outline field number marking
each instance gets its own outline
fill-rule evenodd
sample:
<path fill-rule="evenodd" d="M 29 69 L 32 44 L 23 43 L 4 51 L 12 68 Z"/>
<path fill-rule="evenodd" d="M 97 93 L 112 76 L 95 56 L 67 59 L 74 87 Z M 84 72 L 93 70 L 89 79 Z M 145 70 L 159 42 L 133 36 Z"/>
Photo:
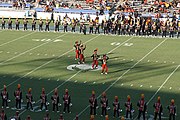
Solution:
<path fill-rule="evenodd" d="M 32 41 L 41 42 L 51 42 L 49 41 L 54 42 L 62 42 L 64 40 L 60 39 L 47 39 L 43 38 L 45 39 L 32 39 Z"/>

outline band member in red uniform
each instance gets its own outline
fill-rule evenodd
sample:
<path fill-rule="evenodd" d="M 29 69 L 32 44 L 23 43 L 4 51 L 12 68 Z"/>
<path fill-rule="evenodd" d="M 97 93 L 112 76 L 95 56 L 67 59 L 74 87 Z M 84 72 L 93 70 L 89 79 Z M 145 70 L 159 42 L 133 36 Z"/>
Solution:
<path fill-rule="evenodd" d="M 4 85 L 4 89 L 1 93 L 2 101 L 2 107 L 3 109 L 6 105 L 6 108 L 9 108 L 8 104 L 8 100 L 9 96 L 6 88 L 6 85 Z"/>
<path fill-rule="evenodd" d="M 102 111 L 101 116 L 106 116 L 107 114 L 108 100 L 106 96 L 106 93 L 104 92 L 102 93 L 101 102 L 100 100 Z"/>
<path fill-rule="evenodd" d="M 127 102 L 125 102 L 126 112 L 126 117 L 128 120 L 130 114 L 130 119 L 132 119 L 132 105 L 131 100 L 129 94 L 127 97 Z"/>
<path fill-rule="evenodd" d="M 51 96 L 51 98 L 53 106 L 53 113 L 55 110 L 55 106 L 58 113 L 59 111 L 58 107 L 59 101 L 59 97 L 57 89 L 57 87 L 54 91 L 54 95 Z"/>
<path fill-rule="evenodd" d="M 81 44 L 80 46 L 79 53 L 79 60 L 78 64 L 84 64 L 85 60 L 84 55 L 84 50 L 86 49 L 86 45 Z"/>
<path fill-rule="evenodd" d="M 57 120 L 64 120 L 63 115 L 64 114 L 60 114 L 60 118 Z"/>
<path fill-rule="evenodd" d="M 63 110 L 64 114 L 66 111 L 67 108 L 67 112 L 70 113 L 71 113 L 70 110 L 71 98 L 68 92 L 68 88 L 67 90 L 66 88 L 65 93 L 63 96 L 64 109 Z"/>
<path fill-rule="evenodd" d="M 176 108 L 175 103 L 173 98 L 171 101 L 171 104 L 167 107 L 169 111 L 169 120 L 175 120 L 176 110 Z"/>
<path fill-rule="evenodd" d="M 16 115 L 14 116 L 15 120 L 21 120 L 20 116 L 19 115 L 19 111 L 16 111 Z"/>
<path fill-rule="evenodd" d="M 78 114 L 77 116 L 76 114 L 76 119 L 74 120 L 79 120 Z"/>
<path fill-rule="evenodd" d="M 32 92 L 31 94 L 32 89 L 30 87 L 27 94 L 26 93 L 27 105 L 27 109 L 29 109 L 29 105 L 32 111 L 33 109 L 33 104 L 32 106 L 33 99 Z"/>
<path fill-rule="evenodd" d="M 118 96 L 115 96 L 115 99 L 113 103 L 114 111 L 113 117 L 116 117 L 116 113 L 117 113 L 117 117 L 119 117 L 120 109 L 120 104 L 118 100 Z"/>
<path fill-rule="evenodd" d="M 159 120 L 161 120 L 161 114 L 163 109 L 162 106 L 160 99 L 160 97 L 158 97 L 158 99 L 156 103 L 155 102 L 153 106 L 155 110 L 154 113 L 155 111 L 154 120 L 158 119 L 157 118 L 157 116 L 159 116 Z"/>
<path fill-rule="evenodd" d="M 146 103 L 144 99 L 144 94 L 141 94 L 141 98 L 138 102 L 137 104 L 139 112 L 138 116 L 138 120 L 140 119 L 141 115 L 142 113 L 143 115 L 143 120 L 145 120 L 145 114 L 147 107 Z"/>
<path fill-rule="evenodd" d="M 22 95 L 22 91 L 20 89 L 21 85 L 20 87 L 20 84 L 18 84 L 17 89 L 14 93 L 15 98 L 16 102 L 16 107 L 17 109 L 21 109 L 21 105 Z"/>
<path fill-rule="evenodd" d="M 26 119 L 27 120 L 32 120 L 29 114 Z"/>
<path fill-rule="evenodd" d="M 97 98 L 95 96 L 95 91 L 92 91 L 92 95 L 89 99 L 90 107 L 90 115 L 96 115 L 96 111 L 97 103 Z"/>
<path fill-rule="evenodd" d="M 41 108 L 40 106 L 41 112 L 43 107 L 44 105 L 47 112 L 48 111 L 47 106 L 47 95 L 45 94 L 45 90 L 46 89 L 42 88 L 42 94 L 40 95 L 41 103 Z"/>
<path fill-rule="evenodd" d="M 102 60 L 101 58 L 102 64 L 102 70 L 101 74 L 105 74 L 103 73 L 107 74 L 108 70 L 107 64 L 107 60 L 110 58 L 105 54 L 104 53 Z"/>
<path fill-rule="evenodd" d="M 49 113 L 46 113 L 45 118 L 44 116 L 43 120 L 51 120 L 50 115 L 49 117 Z"/>
<path fill-rule="evenodd" d="M 2 108 L 0 115 L 0 120 L 7 120 L 7 117 L 3 109 Z"/>
<path fill-rule="evenodd" d="M 94 69 L 94 65 L 96 69 L 98 66 L 98 61 L 99 55 L 97 55 L 97 49 L 95 49 L 94 52 L 94 54 L 90 57 L 93 58 L 92 69 Z"/>
<path fill-rule="evenodd" d="M 80 47 L 79 49 L 81 42 L 81 40 L 79 44 L 78 41 L 76 41 L 74 46 L 76 54 L 75 59 L 75 60 L 79 59 L 79 51 Z"/>

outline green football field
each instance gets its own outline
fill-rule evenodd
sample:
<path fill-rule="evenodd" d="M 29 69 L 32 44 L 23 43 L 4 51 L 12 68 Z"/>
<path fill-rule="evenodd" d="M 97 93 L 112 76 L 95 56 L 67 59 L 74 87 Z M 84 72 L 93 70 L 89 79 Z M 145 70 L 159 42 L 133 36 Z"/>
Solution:
<path fill-rule="evenodd" d="M 108 112 L 110 120 L 117 120 L 120 118 L 113 118 L 113 110 L 112 103 L 116 94 L 118 97 L 120 102 L 120 106 L 122 110 L 121 116 L 125 116 L 125 109 L 124 104 L 127 99 L 127 95 L 130 95 L 133 104 L 133 108 L 135 111 L 133 117 L 136 118 L 138 113 L 136 104 L 139 99 L 141 94 L 145 93 L 145 99 L 148 105 L 147 116 L 149 120 L 152 120 L 154 113 L 153 105 L 156 101 L 158 96 L 161 96 L 161 100 L 163 107 L 163 119 L 168 119 L 168 111 L 166 107 L 170 104 L 171 99 L 174 99 L 177 107 L 177 114 L 176 119 L 180 120 L 179 110 L 180 102 L 180 39 L 160 38 L 147 37 L 125 36 L 101 35 L 87 35 L 67 33 L 41 32 L 21 31 L 0 31 L 0 89 L 3 90 L 3 85 L 6 83 L 11 102 L 9 104 L 10 108 L 5 110 L 8 117 L 15 115 L 15 110 L 11 109 L 15 107 L 15 99 L 13 95 L 14 90 L 17 88 L 17 84 L 21 84 L 21 88 L 23 92 L 23 108 L 26 104 L 25 96 L 29 88 L 32 88 L 32 92 L 35 102 L 34 106 L 35 110 L 34 112 L 24 109 L 20 111 L 21 118 L 24 120 L 29 113 L 33 120 L 42 120 L 46 113 L 45 110 L 41 112 L 37 112 L 40 106 L 39 99 L 42 87 L 44 87 L 50 104 L 48 107 L 50 116 L 51 116 L 52 120 L 57 120 L 63 109 L 61 105 L 60 109 L 60 113 L 52 112 L 52 106 L 50 98 L 55 88 L 58 88 L 58 92 L 60 96 L 60 101 L 62 105 L 62 96 L 66 88 L 69 90 L 72 100 L 71 114 L 67 113 L 63 114 L 65 120 L 73 120 L 77 113 L 79 116 L 79 120 L 88 120 L 90 116 L 89 113 L 88 101 L 92 90 L 95 90 L 97 98 L 100 98 L 103 91 L 105 91 L 109 100 L 109 105 L 111 108 Z M 95 71 L 80 69 L 67 70 L 67 67 L 78 63 L 74 60 L 75 56 L 75 51 L 73 48 L 74 42 L 77 40 L 81 41 L 88 47 L 85 51 L 86 61 L 86 66 L 91 66 L 92 59 L 90 57 L 93 53 L 94 49 L 98 48 L 98 54 L 102 55 L 106 53 L 109 57 L 108 63 L 109 71 L 107 75 L 102 75 L 100 70 Z M 100 108 L 97 111 L 98 116 L 95 116 L 95 120 L 104 120 L 105 118 L 100 116 L 101 112 Z M 100 107 L 100 101 L 98 99 L 98 103 Z"/>

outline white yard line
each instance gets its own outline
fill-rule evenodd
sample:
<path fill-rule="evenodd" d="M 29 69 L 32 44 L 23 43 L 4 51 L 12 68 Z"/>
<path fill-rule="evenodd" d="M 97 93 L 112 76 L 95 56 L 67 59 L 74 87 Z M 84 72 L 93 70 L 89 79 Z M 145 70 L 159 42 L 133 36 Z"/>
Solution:
<path fill-rule="evenodd" d="M 6 86 L 8 87 L 17 82 L 28 75 L 43 67 L 57 59 L 58 59 L 67 54 L 74 50 L 75 49 L 72 49 L 68 51 L 53 59 L 52 59 L 49 61 L 41 65 L 27 73 L 21 77 L 16 80 L 15 80 L 7 85 Z M 94 37 L 85 42 L 86 43 L 87 43 L 97 38 L 98 37 L 99 37 L 99 35 Z M 0 89 L 1 90 L 3 90 L 3 88 Z"/>
<path fill-rule="evenodd" d="M 143 60 L 155 50 L 167 40 L 167 38 L 165 39 L 155 47 L 149 52 L 144 56 L 137 62 L 126 71 L 119 77 L 118 78 L 117 80 L 113 82 L 110 86 L 106 88 L 103 92 L 106 92 L 113 87 L 113 85 L 117 83 L 120 79 L 132 69 Z M 78 115 L 79 116 L 86 111 L 89 107 L 89 105 L 85 107 Z M 101 94 L 96 98 L 99 99 L 101 95 Z M 75 119 L 76 118 L 72 119 L 75 120 Z"/>
<path fill-rule="evenodd" d="M 49 43 L 50 42 L 52 41 L 48 41 L 44 43 L 34 47 L 21 53 L 17 55 L 2 62 L 0 62 L 0 65 L 4 65 L 3 64 L 14 59 L 27 53 L 42 46 Z M 61 37 L 65 36 L 67 34 L 64 34 L 59 36 L 55 38 L 54 39 L 54 40 Z"/>
<path fill-rule="evenodd" d="M 34 34 L 36 32 L 31 32 L 31 33 L 24 35 L 20 37 L 7 42 L 0 44 L 0 47 L 10 43 L 18 40 L 28 36 Z"/>
<path fill-rule="evenodd" d="M 148 105 L 154 98 L 162 88 L 168 81 L 173 74 L 177 71 L 180 66 L 179 64 L 173 71 L 165 80 L 157 90 L 149 100 L 147 103 Z"/>

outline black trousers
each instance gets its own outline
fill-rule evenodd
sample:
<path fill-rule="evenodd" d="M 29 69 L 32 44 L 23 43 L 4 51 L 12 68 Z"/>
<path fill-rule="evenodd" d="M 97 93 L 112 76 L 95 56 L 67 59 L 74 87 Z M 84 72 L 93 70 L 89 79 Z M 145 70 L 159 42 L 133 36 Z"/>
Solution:
<path fill-rule="evenodd" d="M 94 107 L 90 106 L 90 115 L 96 115 L 96 107 Z"/>
<path fill-rule="evenodd" d="M 174 31 L 170 31 L 169 37 L 174 37 Z"/>
<path fill-rule="evenodd" d="M 125 30 L 123 28 L 121 31 L 121 35 L 125 35 Z"/>
<path fill-rule="evenodd" d="M 47 106 L 46 103 L 41 103 L 41 105 L 40 109 L 42 110 L 43 106 L 45 106 L 45 110 L 47 110 Z"/>
<path fill-rule="evenodd" d="M 80 34 L 83 30 L 83 27 L 81 25 L 80 28 Z"/>
<path fill-rule="evenodd" d="M 90 29 L 89 32 L 89 33 L 93 33 L 93 27 L 88 28 Z"/>
<path fill-rule="evenodd" d="M 157 36 L 157 30 L 153 30 L 153 33 L 151 33 L 155 36 Z"/>
<path fill-rule="evenodd" d="M 67 109 L 68 114 L 70 112 L 70 108 L 69 104 L 64 103 L 64 107 L 63 112 L 66 112 Z"/>
<path fill-rule="evenodd" d="M 16 30 L 19 30 L 19 25 L 16 25 Z"/>
<path fill-rule="evenodd" d="M 145 111 L 140 111 L 139 109 L 138 120 L 139 120 L 141 116 L 142 113 L 143 116 L 143 120 L 145 120 Z"/>
<path fill-rule="evenodd" d="M 7 108 L 8 104 L 8 103 L 6 99 L 2 99 L 2 106 L 5 107 L 6 106 Z"/>
<path fill-rule="evenodd" d="M 95 29 L 95 35 L 96 33 L 100 34 L 99 27 Z"/>
<path fill-rule="evenodd" d="M 72 28 L 71 32 L 75 32 L 75 27 L 72 27 Z"/>
<path fill-rule="evenodd" d="M 155 120 L 157 119 L 157 116 L 159 116 L 159 120 L 161 120 L 161 113 L 155 112 L 154 119 Z"/>
<path fill-rule="evenodd" d="M 108 34 L 108 32 L 107 28 L 104 28 L 104 34 Z"/>
<path fill-rule="evenodd" d="M 69 31 L 67 30 L 67 26 L 64 26 L 64 32 L 65 32 Z"/>
<path fill-rule="evenodd" d="M 24 24 L 24 30 L 27 30 L 27 24 Z"/>
<path fill-rule="evenodd" d="M 1 28 L 4 29 L 5 29 L 5 24 L 2 24 Z"/>
<path fill-rule="evenodd" d="M 21 109 L 21 98 L 20 100 L 16 100 L 16 107 L 17 109 Z"/>
<path fill-rule="evenodd" d="M 39 25 L 39 31 L 42 31 L 43 30 L 42 25 Z"/>
<path fill-rule="evenodd" d="M 106 107 L 102 107 L 102 111 L 101 115 L 103 115 L 103 116 L 107 115 L 107 111 Z"/>
<path fill-rule="evenodd" d="M 12 24 L 8 24 L 8 29 L 12 29 Z"/>
<path fill-rule="evenodd" d="M 55 31 L 59 31 L 59 26 L 57 24 L 55 27 Z"/>
<path fill-rule="evenodd" d="M 32 31 L 35 30 L 36 30 L 36 26 L 34 25 L 32 25 Z"/>
<path fill-rule="evenodd" d="M 132 118 L 132 114 L 131 111 L 126 110 L 126 118 L 128 118 L 129 113 L 130 115 L 130 120 Z"/>
<path fill-rule="evenodd" d="M 59 111 L 58 106 L 58 104 L 53 103 L 53 111 L 55 111 L 55 107 L 57 111 Z"/>
<path fill-rule="evenodd" d="M 166 31 L 163 31 L 162 33 L 162 37 L 164 37 L 165 36 L 166 38 Z"/>
<path fill-rule="evenodd" d="M 49 31 L 49 25 L 46 25 L 45 30 L 45 31 Z"/>
<path fill-rule="evenodd" d="M 180 35 L 180 32 L 178 32 L 177 37 L 178 39 Z"/>
<path fill-rule="evenodd" d="M 175 114 L 169 114 L 169 120 L 175 120 Z"/>
<path fill-rule="evenodd" d="M 116 113 L 117 113 L 117 117 L 119 117 L 119 110 L 114 110 L 113 116 L 116 117 Z"/>
<path fill-rule="evenodd" d="M 27 102 L 27 109 L 29 109 L 29 105 L 32 111 L 33 109 L 32 102 Z"/>

